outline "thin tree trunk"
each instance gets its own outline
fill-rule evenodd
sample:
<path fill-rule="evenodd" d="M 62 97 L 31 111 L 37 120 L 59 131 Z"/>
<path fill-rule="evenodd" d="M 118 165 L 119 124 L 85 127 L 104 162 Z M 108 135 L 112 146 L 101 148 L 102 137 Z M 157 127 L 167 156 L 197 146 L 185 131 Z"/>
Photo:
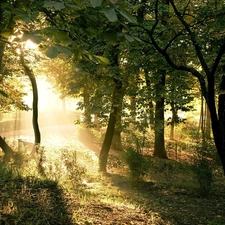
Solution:
<path fill-rule="evenodd" d="M 130 108 L 132 121 L 135 122 L 136 120 L 136 100 L 135 96 L 131 96 L 130 99 Z"/>
<path fill-rule="evenodd" d="M 205 117 L 206 115 L 205 124 L 205 135 L 207 139 L 208 137 L 208 140 L 211 136 L 211 127 L 210 112 L 207 104 L 205 104 Z"/>
<path fill-rule="evenodd" d="M 202 94 L 201 95 L 201 107 L 199 121 L 198 129 L 198 133 L 200 133 L 200 131 L 204 132 L 202 130 L 203 116 L 203 111 L 204 113 L 203 106 L 203 99 L 204 101 Z"/>
<path fill-rule="evenodd" d="M 85 123 L 88 125 L 90 125 L 91 121 L 90 106 L 90 97 L 88 84 L 86 84 L 84 86 L 83 96 L 84 102 L 85 113 L 84 111 L 85 121 Z M 88 83 L 88 81 L 86 82 Z"/>
<path fill-rule="evenodd" d="M 177 111 L 176 111 L 174 106 L 174 102 L 171 102 L 172 115 L 170 127 L 171 128 L 170 131 L 170 139 L 173 140 L 174 138 L 175 125 L 178 119 Z"/>
<path fill-rule="evenodd" d="M 1 43 L 0 46 L 0 73 L 2 70 L 2 63 L 4 52 L 5 44 Z M 3 11 L 1 6 L 1 2 L 0 4 L 0 21 L 3 21 L 4 17 L 3 16 Z"/>
<path fill-rule="evenodd" d="M 108 155 L 112 141 L 116 123 L 116 119 L 118 115 L 118 108 L 120 107 L 119 104 L 121 102 L 121 98 L 123 98 L 122 82 L 118 80 L 115 81 L 116 85 L 113 95 L 111 111 L 107 128 L 106 133 L 102 147 L 100 152 L 99 159 L 99 171 L 102 172 L 106 172 L 107 170 L 107 163 Z"/>
<path fill-rule="evenodd" d="M 7 161 L 9 161 L 11 157 L 12 157 L 14 153 L 11 147 L 6 143 L 4 139 L 0 136 L 0 146 L 5 154 L 4 160 L 5 159 Z"/>
<path fill-rule="evenodd" d="M 145 78 L 146 86 L 148 91 L 149 97 L 149 121 L 151 128 L 155 127 L 154 126 L 154 108 L 151 98 L 150 100 L 151 91 L 152 93 L 151 88 L 151 83 L 150 79 L 148 75 L 148 71 L 145 70 Z"/>
<path fill-rule="evenodd" d="M 33 97 L 33 101 L 32 105 L 33 107 L 33 111 L 32 109 L 33 115 L 32 120 L 34 133 L 35 139 L 34 143 L 34 147 L 31 154 L 32 154 L 36 151 L 36 147 L 41 143 L 41 136 L 39 128 L 38 119 L 38 91 L 37 86 L 36 79 L 34 75 L 32 70 L 27 66 L 24 59 L 23 51 L 21 48 L 21 51 L 20 60 L 23 67 L 26 75 L 29 77 L 32 87 Z"/>

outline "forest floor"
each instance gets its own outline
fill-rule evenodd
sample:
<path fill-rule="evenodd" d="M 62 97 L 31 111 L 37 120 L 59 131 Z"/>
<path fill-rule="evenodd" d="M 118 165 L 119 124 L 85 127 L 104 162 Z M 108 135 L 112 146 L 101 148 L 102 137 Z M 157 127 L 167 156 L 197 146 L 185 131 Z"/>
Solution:
<path fill-rule="evenodd" d="M 2 163 L 0 169 L 0 225 L 90 225 L 94 224 L 99 225 L 139 225 L 225 225 L 225 184 L 224 177 L 219 173 L 213 182 L 211 192 L 206 196 L 202 196 L 199 192 L 194 179 L 190 176 L 190 172 L 183 162 L 179 162 L 172 160 L 160 160 L 152 159 L 152 162 L 157 164 L 158 171 L 152 171 L 143 178 L 143 180 L 135 183 L 130 179 L 126 165 L 123 162 L 118 152 L 112 150 L 109 159 L 108 173 L 104 174 L 98 172 L 98 160 L 99 146 L 81 138 L 79 141 L 70 136 L 71 129 L 64 130 L 62 136 L 62 128 L 59 135 L 53 134 L 46 131 L 46 137 L 45 149 L 54 153 L 50 158 L 55 156 L 56 152 L 67 150 L 64 152 L 72 151 L 76 152 L 75 158 L 76 162 L 86 170 L 85 174 L 82 169 L 71 167 L 72 172 L 69 177 L 70 183 L 62 183 L 61 179 L 64 173 L 64 168 L 60 166 L 60 162 L 64 162 L 69 167 L 73 161 L 64 155 L 65 159 L 58 155 L 58 164 L 54 164 L 59 169 L 61 174 L 56 173 L 51 178 L 39 175 L 35 176 L 31 175 L 22 176 L 17 173 L 18 170 L 14 166 L 7 170 Z M 53 169 L 53 163 L 47 167 Z M 27 169 L 27 175 L 32 172 Z"/>

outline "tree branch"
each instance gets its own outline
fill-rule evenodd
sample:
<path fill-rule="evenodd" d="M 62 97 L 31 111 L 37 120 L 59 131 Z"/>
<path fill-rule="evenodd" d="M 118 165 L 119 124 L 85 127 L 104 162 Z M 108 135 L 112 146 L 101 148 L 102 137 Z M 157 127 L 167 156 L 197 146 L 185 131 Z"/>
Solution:
<path fill-rule="evenodd" d="M 169 0 L 177 17 L 184 26 L 188 33 L 189 33 L 191 41 L 192 41 L 194 47 L 199 60 L 201 64 L 203 69 L 208 77 L 210 73 L 210 71 L 206 62 L 204 58 L 202 53 L 201 48 L 197 42 L 195 33 L 191 31 L 189 24 L 185 21 L 183 17 L 176 7 L 173 0 Z"/>

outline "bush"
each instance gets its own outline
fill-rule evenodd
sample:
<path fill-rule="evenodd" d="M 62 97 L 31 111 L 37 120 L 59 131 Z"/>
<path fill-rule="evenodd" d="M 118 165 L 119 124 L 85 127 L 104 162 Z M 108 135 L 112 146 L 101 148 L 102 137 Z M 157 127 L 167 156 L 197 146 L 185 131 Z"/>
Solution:
<path fill-rule="evenodd" d="M 148 171 L 148 165 L 147 161 L 142 154 L 131 147 L 129 147 L 126 152 L 124 156 L 124 160 L 127 165 L 128 165 L 132 182 L 134 185 L 138 185 L 138 184 L 142 178 Z"/>
<path fill-rule="evenodd" d="M 3 162 L 0 162 L 0 192 L 4 186 L 5 186 L 8 181 L 11 181 L 14 175 L 13 176 L 13 172 L 12 168 L 9 167 L 11 166 L 6 166 L 8 165 Z"/>
<path fill-rule="evenodd" d="M 86 172 L 84 167 L 78 164 L 77 160 L 76 151 L 72 150 L 64 149 L 58 150 L 57 152 L 52 149 L 51 154 L 45 155 L 46 153 L 45 151 L 39 152 L 41 153 L 40 158 L 38 164 L 39 174 L 41 171 L 43 175 L 44 174 L 46 178 L 62 183 L 62 184 L 71 186 L 71 188 L 75 188 L 81 185 L 82 181 L 82 177 L 85 173 Z"/>
<path fill-rule="evenodd" d="M 213 177 L 213 163 L 212 152 L 210 146 L 206 142 L 199 145 L 196 148 L 196 153 L 194 156 L 193 165 L 192 169 L 194 174 L 194 177 L 197 181 L 199 185 L 199 193 L 203 196 L 207 196 L 210 192 L 212 187 Z"/>

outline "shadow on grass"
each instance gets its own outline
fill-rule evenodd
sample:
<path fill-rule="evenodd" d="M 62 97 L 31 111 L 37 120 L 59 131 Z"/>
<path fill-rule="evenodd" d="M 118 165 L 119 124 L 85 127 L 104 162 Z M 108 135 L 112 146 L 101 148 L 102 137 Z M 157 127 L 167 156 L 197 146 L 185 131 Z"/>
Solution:
<path fill-rule="evenodd" d="M 224 210 L 225 202 L 224 195 L 221 191 L 221 194 L 214 192 L 206 198 L 201 196 L 197 193 L 194 192 L 194 190 L 190 191 L 188 181 L 187 179 L 186 189 L 184 185 L 181 187 L 176 185 L 177 179 L 179 180 L 181 176 L 173 177 L 168 173 L 172 170 L 167 171 L 163 170 L 157 180 L 148 181 L 144 180 L 141 180 L 133 185 L 132 181 L 127 177 L 114 173 L 109 173 L 104 176 L 110 181 L 111 185 L 116 187 L 123 192 L 124 199 L 126 198 L 132 200 L 136 205 L 140 206 L 146 210 L 150 210 L 157 213 L 161 219 L 159 224 L 169 224 L 173 225 L 184 224 L 198 224 L 213 225 L 215 224 L 220 225 L 225 224 L 225 214 Z M 186 170 L 180 172 L 185 174 Z M 159 180 L 163 177 L 163 182 Z M 172 183 L 170 179 L 172 179 Z"/>
<path fill-rule="evenodd" d="M 23 225 L 36 225 L 40 224 L 42 225 L 47 224 L 51 225 L 72 224 L 70 217 L 68 213 L 66 204 L 63 198 L 63 193 L 56 182 L 48 180 L 42 180 L 32 177 L 28 177 L 24 178 L 16 176 L 15 178 L 11 172 L 11 176 L 8 174 L 4 174 L 1 170 L 0 179 L 0 225 L 14 225 L 18 224 Z"/>

